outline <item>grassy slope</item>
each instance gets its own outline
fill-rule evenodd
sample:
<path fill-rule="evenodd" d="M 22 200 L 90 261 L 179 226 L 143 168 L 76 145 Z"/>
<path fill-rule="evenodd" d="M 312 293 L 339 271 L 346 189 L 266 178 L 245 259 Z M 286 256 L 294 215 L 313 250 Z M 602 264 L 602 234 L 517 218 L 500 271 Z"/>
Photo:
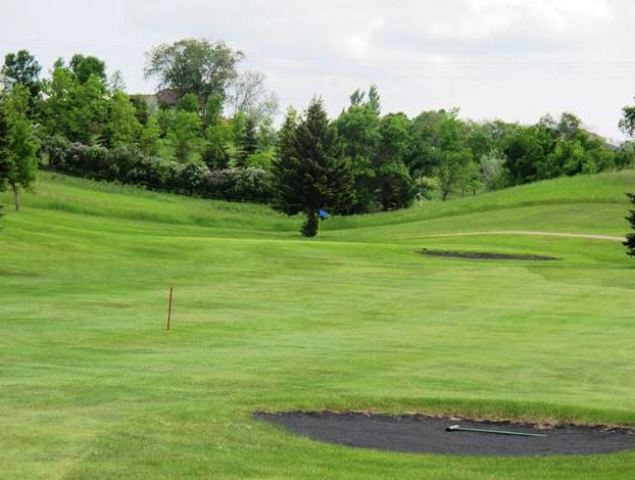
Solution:
<path fill-rule="evenodd" d="M 577 458 L 464 458 L 372 452 L 312 442 L 250 420 L 252 410 L 341 408 L 462 413 L 492 417 L 635 424 L 635 370 L 633 362 L 635 268 L 617 242 L 522 236 L 417 239 L 430 233 L 515 229 L 623 235 L 626 191 L 635 189 L 635 173 L 626 173 L 558 180 L 444 204 L 431 203 L 403 212 L 329 220 L 320 240 L 300 240 L 295 233 L 301 220 L 282 217 L 264 207 L 200 201 L 44 174 L 34 195 L 25 195 L 23 212 L 6 216 L 0 240 L 0 318 L 4 319 L 0 347 L 0 478 L 442 478 L 447 479 L 632 478 L 635 453 Z M 553 254 L 564 260 L 548 264 L 484 262 L 426 258 L 415 253 L 421 246 Z M 166 285 L 176 286 L 175 330 L 163 332 Z"/>

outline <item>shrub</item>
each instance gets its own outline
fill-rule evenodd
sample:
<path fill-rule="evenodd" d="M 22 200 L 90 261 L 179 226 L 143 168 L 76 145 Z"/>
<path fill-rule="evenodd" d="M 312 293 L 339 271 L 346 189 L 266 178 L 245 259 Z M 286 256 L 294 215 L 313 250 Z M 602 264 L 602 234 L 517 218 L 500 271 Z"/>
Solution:
<path fill-rule="evenodd" d="M 70 143 L 66 138 L 60 135 L 56 135 L 45 138 L 42 143 L 42 150 L 43 154 L 42 159 L 47 161 L 40 165 L 44 167 L 48 166 L 51 168 L 58 169 L 63 164 L 67 150 L 68 150 Z"/>
<path fill-rule="evenodd" d="M 209 198 L 266 203 L 270 201 L 273 195 L 269 175 L 264 169 L 256 167 L 211 170 L 203 163 L 181 163 L 148 156 L 135 146 L 122 146 L 110 150 L 101 146 L 89 146 L 79 143 L 70 143 L 61 137 L 52 137 L 44 144 L 48 160 L 47 168 L 64 173 L 101 180 L 116 180 L 123 183 L 141 185 L 150 189 Z"/>

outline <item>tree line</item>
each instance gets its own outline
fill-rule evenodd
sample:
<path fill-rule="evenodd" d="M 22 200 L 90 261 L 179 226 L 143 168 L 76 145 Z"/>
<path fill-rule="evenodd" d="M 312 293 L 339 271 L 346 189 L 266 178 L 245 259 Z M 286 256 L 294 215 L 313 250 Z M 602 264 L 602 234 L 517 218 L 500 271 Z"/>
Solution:
<path fill-rule="evenodd" d="M 329 119 L 322 101 L 316 97 L 303 113 L 289 108 L 280 129 L 274 126 L 278 107 L 277 96 L 267 89 L 263 73 L 237 70 L 245 55 L 223 43 L 199 39 L 186 39 L 158 46 L 147 52 L 146 77 L 158 81 L 157 95 L 128 95 L 122 76 L 116 72 L 109 77 L 104 60 L 78 53 L 68 61 L 58 59 L 45 79 L 40 76 L 42 68 L 28 50 L 6 55 L 2 71 L 5 83 L 10 82 L 0 95 L 0 185 L 11 187 L 18 208 L 20 190 L 32 184 L 36 167 L 92 178 L 142 185 L 148 188 L 208 198 L 269 203 L 289 214 L 305 213 L 307 220 L 303 228 L 304 235 L 314 235 L 319 225 L 318 212 L 323 209 L 340 215 L 393 210 L 410 206 L 417 198 L 452 198 L 560 176 L 632 167 L 635 161 L 635 148 L 632 140 L 616 146 L 584 128 L 579 118 L 568 112 L 557 118 L 546 116 L 533 126 L 499 121 L 473 122 L 460 118 L 458 110 L 425 111 L 412 118 L 403 113 L 383 113 L 377 87 L 352 92 L 349 105 L 335 118 Z M 625 107 L 620 127 L 633 136 L 635 107 Z"/>

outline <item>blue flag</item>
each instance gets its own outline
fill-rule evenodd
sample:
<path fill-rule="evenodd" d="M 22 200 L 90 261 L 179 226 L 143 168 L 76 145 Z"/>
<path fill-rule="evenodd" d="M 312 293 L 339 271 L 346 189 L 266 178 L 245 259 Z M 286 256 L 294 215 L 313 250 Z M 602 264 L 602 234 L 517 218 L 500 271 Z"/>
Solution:
<path fill-rule="evenodd" d="M 318 211 L 320 219 L 328 219 L 330 216 L 330 214 L 326 211 L 322 209 L 318 209 L 320 210 Z"/>

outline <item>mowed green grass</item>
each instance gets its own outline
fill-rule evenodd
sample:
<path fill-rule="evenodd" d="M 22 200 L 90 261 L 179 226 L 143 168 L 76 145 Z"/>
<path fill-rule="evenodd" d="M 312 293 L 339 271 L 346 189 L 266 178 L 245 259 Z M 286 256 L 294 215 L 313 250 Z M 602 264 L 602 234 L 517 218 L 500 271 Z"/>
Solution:
<path fill-rule="evenodd" d="M 379 452 L 314 442 L 252 419 L 251 412 L 326 409 L 443 413 L 492 418 L 635 425 L 635 265 L 618 241 L 511 234 L 441 237 L 426 235 L 494 231 L 538 231 L 619 236 L 627 232 L 625 191 L 635 191 L 634 171 L 557 180 L 445 203 L 429 202 L 401 212 L 328 220 L 319 239 L 303 241 L 296 233 L 302 219 L 282 217 L 265 207 L 190 199 L 42 173 L 34 193 L 25 195 L 21 213 L 6 212 L 0 237 L 0 478 L 17 479 L 352 478 L 473 479 L 631 479 L 635 468 L 635 452 L 581 457 L 511 458 L 460 457 Z M 501 262 L 432 258 L 416 253 L 423 247 L 553 255 L 562 259 L 555 262 Z M 174 330 L 164 331 L 168 285 L 175 285 Z"/>

